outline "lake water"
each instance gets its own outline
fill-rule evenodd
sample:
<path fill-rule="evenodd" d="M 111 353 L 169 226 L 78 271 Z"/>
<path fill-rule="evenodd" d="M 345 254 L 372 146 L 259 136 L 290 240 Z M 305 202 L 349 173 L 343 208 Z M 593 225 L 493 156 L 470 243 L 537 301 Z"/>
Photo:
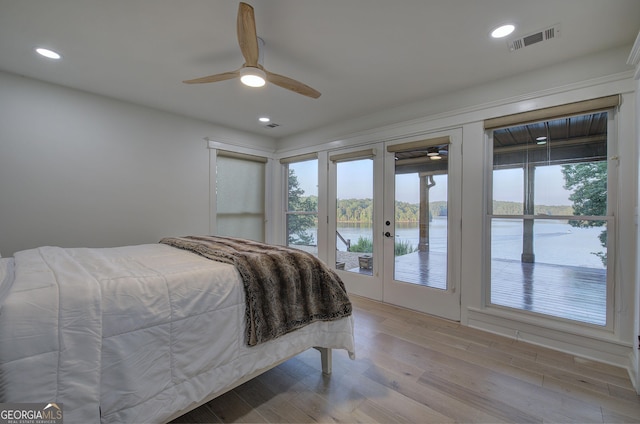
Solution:
<path fill-rule="evenodd" d="M 536 262 L 543 263 L 603 269 L 602 260 L 593 252 L 604 252 L 598 237 L 605 227 L 581 228 L 576 228 L 561 220 L 536 220 L 534 227 L 534 249 Z M 492 254 L 494 259 L 505 259 L 520 260 L 522 249 L 522 221 L 503 219 L 495 219 L 492 226 Z M 446 239 L 447 217 L 437 217 L 432 220 L 430 227 L 430 250 L 440 252 L 446 252 Z M 359 237 L 372 238 L 373 232 L 371 225 L 355 224 L 340 224 L 337 229 L 344 239 L 350 239 L 352 244 L 357 243 Z M 418 224 L 403 223 L 398 225 L 395 231 L 395 236 L 398 241 L 408 242 L 416 249 L 419 239 Z M 346 246 L 338 239 L 338 250 L 346 251 Z"/>

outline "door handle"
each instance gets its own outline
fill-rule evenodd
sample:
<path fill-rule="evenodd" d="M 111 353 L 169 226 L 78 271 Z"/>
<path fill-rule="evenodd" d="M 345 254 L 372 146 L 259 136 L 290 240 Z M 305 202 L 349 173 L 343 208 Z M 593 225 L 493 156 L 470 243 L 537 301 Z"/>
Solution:
<path fill-rule="evenodd" d="M 388 238 L 393 238 L 393 237 L 390 232 L 389 233 L 388 231 L 383 234 L 383 235 Z"/>

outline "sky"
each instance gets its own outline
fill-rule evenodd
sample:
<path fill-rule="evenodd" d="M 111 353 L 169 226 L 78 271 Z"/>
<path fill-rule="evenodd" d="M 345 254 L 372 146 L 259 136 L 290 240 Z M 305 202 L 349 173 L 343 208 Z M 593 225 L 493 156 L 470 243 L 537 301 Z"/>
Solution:
<path fill-rule="evenodd" d="M 368 160 L 340 163 L 338 169 L 338 179 L 339 183 L 338 198 L 343 199 L 372 198 L 372 161 Z M 560 165 L 540 167 L 536 169 L 536 187 L 534 196 L 536 204 L 549 206 L 572 205 L 568 197 L 570 192 L 562 188 L 564 180 L 560 170 Z M 523 202 L 523 169 L 510 169 L 494 171 L 493 178 L 494 200 Z M 419 177 L 415 174 L 396 175 L 396 200 L 411 203 L 419 203 Z M 317 162 L 309 161 L 289 165 L 295 170 L 301 188 L 305 191 L 305 195 L 317 195 Z M 446 200 L 446 184 L 436 176 L 436 185 L 430 189 L 430 201 Z"/>
<path fill-rule="evenodd" d="M 563 188 L 564 178 L 562 174 L 560 165 L 554 165 L 536 168 L 534 200 L 535 204 L 549 206 L 563 206 L 574 204 L 568 199 L 571 192 Z M 523 202 L 523 170 L 521 169 L 513 169 L 494 171 L 493 180 L 494 200 Z"/>

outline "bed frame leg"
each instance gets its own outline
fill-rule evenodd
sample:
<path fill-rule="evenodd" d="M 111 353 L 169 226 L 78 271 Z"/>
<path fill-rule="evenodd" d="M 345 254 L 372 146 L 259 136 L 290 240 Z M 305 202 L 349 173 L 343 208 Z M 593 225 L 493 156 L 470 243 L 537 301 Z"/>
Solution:
<path fill-rule="evenodd" d="M 326 375 L 330 375 L 332 371 L 332 351 L 330 348 L 314 347 L 319 351 L 321 355 L 322 372 Z"/>

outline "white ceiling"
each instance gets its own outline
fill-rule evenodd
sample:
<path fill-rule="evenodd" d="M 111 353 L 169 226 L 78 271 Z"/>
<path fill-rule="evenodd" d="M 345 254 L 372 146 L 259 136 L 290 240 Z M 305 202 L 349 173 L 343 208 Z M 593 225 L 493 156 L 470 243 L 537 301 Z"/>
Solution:
<path fill-rule="evenodd" d="M 236 39 L 237 0 L 0 0 L 0 70 L 137 103 L 278 139 L 340 121 L 492 81 L 608 49 L 632 45 L 640 28 L 640 0 L 246 0 L 254 6 L 258 36 L 265 40 L 264 66 L 270 71 L 296 79 L 322 92 L 320 99 L 308 98 L 272 85 L 257 90 L 244 87 L 237 79 L 202 85 L 185 85 L 182 80 L 233 70 L 244 64 Z M 556 24 L 561 25 L 561 37 L 510 53 L 505 40 L 491 40 L 488 35 L 493 26 L 510 21 L 518 26 L 513 36 L 528 34 Z M 55 49 L 63 55 L 63 60 L 56 62 L 39 57 L 33 51 L 38 45 Z M 279 128 L 267 128 L 256 119 L 261 115 L 269 115 Z"/>

